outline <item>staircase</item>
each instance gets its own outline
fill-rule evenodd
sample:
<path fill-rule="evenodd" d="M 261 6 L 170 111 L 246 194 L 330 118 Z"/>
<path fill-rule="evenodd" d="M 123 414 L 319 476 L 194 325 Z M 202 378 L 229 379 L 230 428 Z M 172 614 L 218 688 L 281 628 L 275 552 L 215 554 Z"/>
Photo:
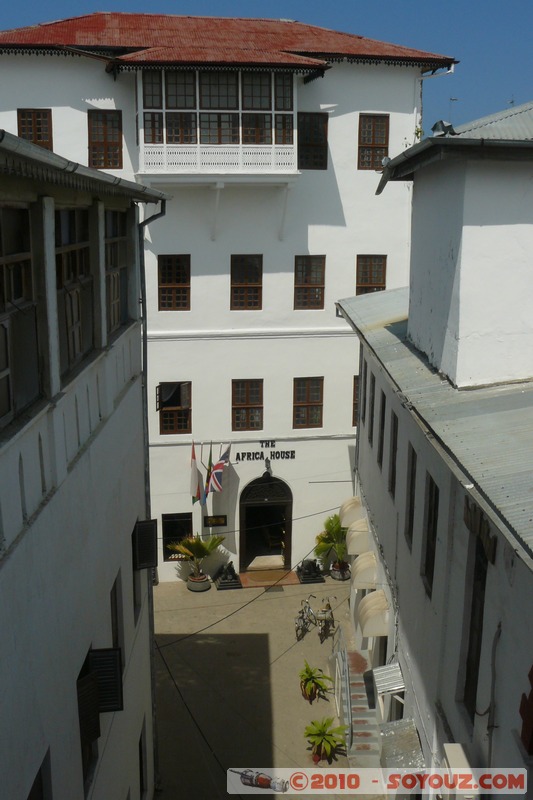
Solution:
<path fill-rule="evenodd" d="M 347 752 L 348 759 L 350 766 L 355 768 L 372 767 L 380 767 L 381 744 L 380 739 L 380 730 L 377 722 L 375 709 L 369 707 L 363 674 L 369 669 L 368 652 L 351 651 L 347 653 L 347 659 L 349 674 L 349 678 L 351 713 L 352 742 Z"/>

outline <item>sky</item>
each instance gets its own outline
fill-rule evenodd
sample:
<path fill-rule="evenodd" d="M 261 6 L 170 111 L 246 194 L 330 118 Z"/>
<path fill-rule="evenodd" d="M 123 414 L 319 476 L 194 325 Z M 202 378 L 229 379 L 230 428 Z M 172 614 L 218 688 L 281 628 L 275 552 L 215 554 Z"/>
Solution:
<path fill-rule="evenodd" d="M 443 119 L 457 125 L 533 100 L 533 48 L 531 44 L 533 25 L 533 0 L 379 0 L 214 0 L 154 0 L 149 4 L 140 0 L 76 0 L 53 0 L 38 4 L 33 0 L 19 0 L 3 5 L 0 15 L 0 29 L 17 28 L 102 11 L 140 12 L 203 16 L 285 18 L 454 57 L 459 62 L 454 73 L 426 79 L 424 83 L 423 127 L 426 136 L 436 120 Z"/>

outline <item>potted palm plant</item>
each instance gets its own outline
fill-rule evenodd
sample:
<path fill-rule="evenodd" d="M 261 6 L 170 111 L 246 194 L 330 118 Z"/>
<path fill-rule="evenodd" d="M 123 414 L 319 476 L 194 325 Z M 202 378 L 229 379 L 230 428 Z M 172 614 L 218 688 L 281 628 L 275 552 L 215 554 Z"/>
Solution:
<path fill-rule="evenodd" d="M 333 757 L 335 757 L 338 751 L 345 748 L 345 726 L 333 727 L 333 718 L 324 718 L 321 720 L 314 720 L 305 728 L 304 735 L 311 747 L 312 758 L 314 763 L 318 763 L 321 759 L 326 759 L 330 764 Z"/>
<path fill-rule="evenodd" d="M 316 538 L 315 555 L 324 563 L 332 555 L 334 560 L 331 566 L 330 571 L 331 577 L 337 580 L 347 580 L 350 575 L 350 570 L 349 565 L 346 561 L 347 550 L 346 539 L 347 529 L 341 525 L 339 514 L 334 514 L 327 518 L 324 523 L 324 529 Z"/>
<path fill-rule="evenodd" d="M 210 588 L 211 584 L 208 576 L 202 572 L 202 564 L 205 558 L 215 551 L 224 540 L 225 536 L 216 535 L 204 540 L 197 534 L 194 536 L 187 537 L 179 541 L 168 544 L 167 548 L 177 553 L 190 563 L 191 569 L 187 582 L 187 587 L 192 591 L 204 591 Z"/>
<path fill-rule="evenodd" d="M 312 668 L 305 660 L 305 667 L 299 673 L 301 693 L 304 698 L 311 704 L 318 697 L 324 697 L 327 692 L 331 689 L 327 682 L 333 683 L 333 679 L 328 675 L 324 674 L 323 670 L 319 668 Z"/>

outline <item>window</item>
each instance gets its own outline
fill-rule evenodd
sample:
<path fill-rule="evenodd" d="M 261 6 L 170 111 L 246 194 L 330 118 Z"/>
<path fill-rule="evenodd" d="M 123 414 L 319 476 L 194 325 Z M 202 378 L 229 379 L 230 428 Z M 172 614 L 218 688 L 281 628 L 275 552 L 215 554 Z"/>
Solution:
<path fill-rule="evenodd" d="M 288 114 L 275 114 L 275 140 L 276 144 L 293 144 L 293 116 Z"/>
<path fill-rule="evenodd" d="M 166 140 L 168 144 L 195 144 L 197 141 L 197 128 L 196 115 L 192 113 L 177 113 L 169 112 L 165 114 L 166 124 Z"/>
<path fill-rule="evenodd" d="M 467 585 L 471 585 L 471 601 L 468 638 L 468 646 L 466 658 L 466 670 L 463 701 L 472 723 L 475 717 L 483 627 L 485 591 L 488 566 L 488 560 L 482 540 L 479 536 L 475 536 L 474 550 L 475 549 L 473 570 L 470 571 L 469 581 Z"/>
<path fill-rule="evenodd" d="M 268 72 L 242 72 L 242 108 L 248 110 L 267 110 L 271 108 L 271 74 Z"/>
<path fill-rule="evenodd" d="M 40 395 L 39 360 L 36 309 L 33 282 L 29 211 L 23 208 L 2 207 L 0 211 L 0 422 L 6 425 L 15 414 L 25 408 Z"/>
<path fill-rule="evenodd" d="M 60 358 L 61 374 L 63 375 L 93 349 L 94 342 L 93 282 L 89 262 L 89 234 L 88 213 L 86 209 L 63 209 L 56 211 L 55 217 L 56 265 L 56 277 L 60 346 Z"/>
<path fill-rule="evenodd" d="M 107 329 L 109 334 L 127 322 L 129 317 L 128 308 L 128 288 L 127 227 L 127 216 L 125 212 L 106 210 L 105 215 L 105 255 L 106 277 Z"/>
<path fill-rule="evenodd" d="M 275 110 L 278 111 L 293 111 L 293 77 L 291 73 L 280 73 L 278 72 L 274 74 Z"/>
<path fill-rule="evenodd" d="M 298 113 L 298 169 L 312 169 L 323 170 L 327 169 L 327 141 L 328 115 L 324 113 Z"/>
<path fill-rule="evenodd" d="M 168 549 L 168 545 L 193 535 L 192 520 L 192 513 L 172 513 L 170 514 L 162 514 L 163 559 L 166 561 L 179 560 L 179 554 Z"/>
<path fill-rule="evenodd" d="M 410 443 L 408 447 L 407 472 L 407 491 L 406 504 L 405 535 L 409 549 L 411 549 L 413 537 L 416 487 L 417 459 L 417 454 Z"/>
<path fill-rule="evenodd" d="M 157 386 L 156 399 L 156 408 L 160 416 L 160 435 L 190 433 L 192 432 L 191 382 L 179 382 L 177 383 L 162 383 Z"/>
<path fill-rule="evenodd" d="M 141 735 L 139 739 L 138 746 L 139 774 L 139 796 L 142 800 L 147 797 L 148 788 L 147 777 L 147 759 L 146 736 L 145 723 L 143 720 L 143 725 Z"/>
<path fill-rule="evenodd" d="M 236 431 L 245 430 L 261 430 L 263 427 L 263 379 L 249 379 L 245 380 L 232 380 L 232 430 Z"/>
<path fill-rule="evenodd" d="M 374 414 L 375 392 L 375 377 L 372 373 L 370 377 L 369 396 L 369 409 L 368 432 L 368 440 L 370 445 L 373 446 L 374 424 Z"/>
<path fill-rule="evenodd" d="M 388 156 L 389 134 L 389 115 L 361 114 L 359 118 L 359 137 L 358 168 L 369 170 L 382 170 L 382 159 Z"/>
<path fill-rule="evenodd" d="M 364 424 L 366 416 L 366 406 L 367 378 L 368 368 L 367 361 L 362 358 L 362 347 L 361 350 L 361 359 L 363 363 L 362 376 L 361 399 L 362 399 L 361 420 Z"/>
<path fill-rule="evenodd" d="M 231 255 L 231 297 L 230 306 L 231 310 L 261 310 L 262 306 L 262 255 Z"/>
<path fill-rule="evenodd" d="M 122 112 L 117 110 L 107 111 L 100 111 L 92 110 L 88 112 L 89 166 L 94 168 L 115 169 L 122 169 Z"/>
<path fill-rule="evenodd" d="M 431 597 L 433 585 L 436 552 L 439 499 L 439 490 L 432 477 L 428 473 L 426 479 L 426 496 L 423 549 L 422 558 L 421 573 L 428 598 Z"/>
<path fill-rule="evenodd" d="M 143 85 L 143 102 L 144 108 L 154 108 L 159 109 L 163 107 L 162 96 L 162 87 L 161 72 L 158 70 L 145 70 L 142 75 Z"/>
<path fill-rule="evenodd" d="M 238 77 L 237 73 L 231 72 L 200 72 L 199 78 L 200 92 L 200 108 L 205 109 L 237 109 L 238 105 Z"/>
<path fill-rule="evenodd" d="M 52 131 L 52 113 L 51 109 L 18 109 L 17 113 L 18 123 L 18 136 L 44 148 L 49 150 L 53 150 Z"/>
<path fill-rule="evenodd" d="M 122 588 L 120 572 L 119 572 L 110 593 L 111 632 L 112 641 L 111 644 L 113 648 L 121 650 L 121 658 L 122 670 L 125 665 L 124 642 L 123 608 L 122 601 Z"/>
<path fill-rule="evenodd" d="M 382 468 L 383 458 L 385 426 L 386 410 L 386 397 L 383 391 L 381 391 L 379 425 L 377 455 L 377 462 L 380 468 Z"/>
<path fill-rule="evenodd" d="M 386 269 L 387 255 L 357 255 L 357 262 L 356 287 L 356 294 L 359 295 L 384 290 L 386 287 Z"/>
<path fill-rule="evenodd" d="M 324 309 L 325 275 L 325 256 L 296 256 L 295 261 L 295 279 L 294 302 L 294 309 Z"/>
<path fill-rule="evenodd" d="M 391 412 L 390 444 L 389 459 L 388 489 L 393 499 L 395 499 L 397 467 L 397 453 L 398 431 L 398 420 L 397 415 L 393 412 Z"/>
<path fill-rule="evenodd" d="M 240 139 L 239 120 L 239 115 L 230 113 L 200 113 L 200 142 L 204 144 L 239 144 Z"/>
<path fill-rule="evenodd" d="M 159 311 L 174 310 L 190 310 L 190 255 L 159 255 L 158 260 L 158 277 Z"/>
<path fill-rule="evenodd" d="M 196 106 L 196 76 L 194 72 L 190 71 L 179 71 L 165 70 L 166 108 L 187 109 L 194 109 Z"/>
<path fill-rule="evenodd" d="M 272 126 L 271 115 L 267 114 L 242 114 L 242 140 L 244 144 L 272 144 Z"/>
<path fill-rule="evenodd" d="M 359 394 L 359 375 L 355 375 L 353 381 L 353 391 L 352 414 L 352 426 L 356 427 L 358 423 Z"/>
<path fill-rule="evenodd" d="M 163 112 L 145 112 L 143 116 L 144 139 L 145 143 L 163 143 Z"/>
<path fill-rule="evenodd" d="M 294 385 L 293 408 L 293 428 L 315 428 L 322 427 L 323 405 L 323 377 L 313 377 L 311 378 L 294 378 Z"/>

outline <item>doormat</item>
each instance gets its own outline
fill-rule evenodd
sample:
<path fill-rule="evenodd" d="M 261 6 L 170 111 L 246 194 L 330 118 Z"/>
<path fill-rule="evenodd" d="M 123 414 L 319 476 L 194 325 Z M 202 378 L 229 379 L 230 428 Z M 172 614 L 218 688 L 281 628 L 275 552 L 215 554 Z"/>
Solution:
<path fill-rule="evenodd" d="M 244 588 L 262 588 L 275 586 L 294 585 L 299 584 L 298 576 L 293 571 L 287 572 L 283 570 L 255 570 L 251 572 L 238 573 L 243 587 Z"/>

